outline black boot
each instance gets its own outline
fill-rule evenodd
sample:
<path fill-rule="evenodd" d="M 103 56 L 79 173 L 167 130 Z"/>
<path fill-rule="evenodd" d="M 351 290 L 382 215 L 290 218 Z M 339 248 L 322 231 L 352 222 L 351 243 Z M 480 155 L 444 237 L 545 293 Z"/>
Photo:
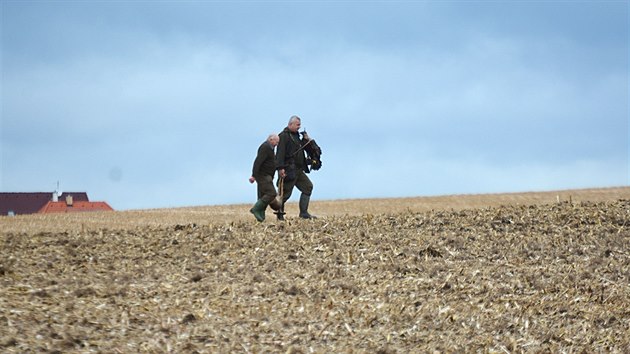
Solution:
<path fill-rule="evenodd" d="M 308 208 L 310 201 L 310 196 L 303 194 L 302 193 L 300 199 L 299 204 L 299 208 L 300 210 L 299 217 L 306 219 L 315 219 L 316 217 L 308 213 Z"/>

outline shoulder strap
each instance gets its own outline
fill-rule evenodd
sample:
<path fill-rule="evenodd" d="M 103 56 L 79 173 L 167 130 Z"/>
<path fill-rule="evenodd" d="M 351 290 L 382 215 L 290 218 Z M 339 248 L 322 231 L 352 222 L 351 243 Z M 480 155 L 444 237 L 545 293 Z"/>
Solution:
<path fill-rule="evenodd" d="M 305 149 L 311 142 L 313 140 L 309 140 L 306 144 L 300 146 L 294 153 L 289 156 L 292 157 L 296 156 L 298 152 Z M 298 145 L 300 145 L 299 142 Z"/>

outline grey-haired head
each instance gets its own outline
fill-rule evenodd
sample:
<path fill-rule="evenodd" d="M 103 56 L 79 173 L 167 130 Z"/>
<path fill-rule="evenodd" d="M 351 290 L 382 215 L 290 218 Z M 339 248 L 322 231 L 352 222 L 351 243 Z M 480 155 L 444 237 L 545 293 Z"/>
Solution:
<path fill-rule="evenodd" d="M 300 129 L 301 125 L 301 119 L 299 116 L 295 115 L 294 115 L 292 116 L 291 116 L 288 124 L 288 128 L 291 132 L 296 133 Z"/>
<path fill-rule="evenodd" d="M 267 141 L 272 147 L 276 147 L 278 145 L 279 141 L 279 136 L 276 134 L 273 133 L 268 136 Z"/>

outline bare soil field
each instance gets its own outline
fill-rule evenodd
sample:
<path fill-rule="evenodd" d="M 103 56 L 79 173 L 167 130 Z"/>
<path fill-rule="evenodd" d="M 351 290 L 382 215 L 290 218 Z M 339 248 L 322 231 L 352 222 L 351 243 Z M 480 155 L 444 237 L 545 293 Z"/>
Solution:
<path fill-rule="evenodd" d="M 0 217 L 0 352 L 99 353 L 233 352 L 330 353 L 485 352 L 508 353 L 533 352 L 630 352 L 630 187 L 549 192 L 343 201 L 314 201 L 312 210 L 320 219 L 298 220 L 296 206 L 291 204 L 287 222 L 276 222 L 270 213 L 265 223 L 256 223 L 245 205 L 96 213 Z"/>

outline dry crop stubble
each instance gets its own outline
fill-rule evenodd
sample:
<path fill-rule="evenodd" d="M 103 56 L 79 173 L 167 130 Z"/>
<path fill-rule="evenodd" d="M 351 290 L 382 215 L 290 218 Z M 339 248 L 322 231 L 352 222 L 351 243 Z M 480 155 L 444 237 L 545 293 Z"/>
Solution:
<path fill-rule="evenodd" d="M 107 228 L 73 226 L 61 231 L 42 231 L 39 226 L 1 232 L 0 283 L 0 349 L 4 352 L 46 351 L 73 352 L 425 352 L 539 352 L 543 351 L 630 352 L 630 233 L 630 201 L 613 199 L 608 201 L 518 205 L 451 210 L 403 211 L 357 215 L 330 215 L 313 221 L 290 219 L 284 223 L 243 220 L 203 222 L 192 216 L 188 223 L 173 224 L 148 218 L 144 226 L 132 217 Z"/>
<path fill-rule="evenodd" d="M 613 201 L 619 199 L 630 199 L 630 187 L 611 187 L 590 189 L 496 194 L 458 195 L 389 199 L 317 200 L 311 202 L 311 213 L 321 217 L 374 215 L 388 213 L 419 212 L 474 209 L 507 205 L 539 205 L 556 203 L 560 201 L 570 201 L 574 203 L 585 201 L 596 202 Z M 49 232 L 85 231 L 107 229 L 112 230 L 142 228 L 149 226 L 163 228 L 170 226 L 190 224 L 206 225 L 211 224 L 222 224 L 238 221 L 252 221 L 253 218 L 249 211 L 251 204 L 225 205 L 105 212 L 32 215 L 9 217 L 0 216 L 0 231 L 32 233 L 38 231 Z M 286 209 L 288 218 L 295 218 L 298 214 L 297 203 L 289 202 Z M 274 222 L 275 217 L 268 208 L 266 223 Z"/>

